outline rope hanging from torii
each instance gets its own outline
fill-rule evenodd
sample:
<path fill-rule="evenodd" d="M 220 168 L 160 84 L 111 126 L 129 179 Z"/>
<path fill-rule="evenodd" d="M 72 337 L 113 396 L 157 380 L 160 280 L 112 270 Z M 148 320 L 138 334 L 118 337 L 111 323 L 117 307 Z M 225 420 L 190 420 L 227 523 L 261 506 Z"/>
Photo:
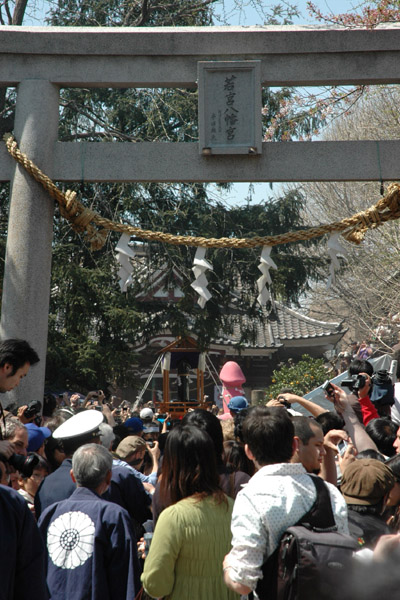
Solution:
<path fill-rule="evenodd" d="M 101 216 L 97 213 L 86 207 L 78 200 L 76 192 L 68 190 L 64 193 L 19 149 L 17 143 L 11 134 L 5 134 L 4 138 L 8 151 L 15 160 L 20 163 L 29 174 L 46 189 L 51 196 L 58 202 L 62 216 L 70 222 L 73 229 L 78 232 L 86 232 L 87 238 L 93 250 L 99 250 L 105 243 L 108 231 L 114 231 L 131 235 L 150 242 L 160 242 L 173 245 L 180 245 L 211 248 L 251 248 L 277 245 L 308 240 L 327 234 L 337 233 L 342 235 L 346 240 L 358 244 L 363 240 L 367 230 L 375 228 L 388 221 L 395 220 L 400 217 L 400 187 L 399 183 L 393 183 L 388 186 L 387 193 L 374 206 L 339 221 L 303 230 L 272 236 L 258 236 L 251 238 L 209 238 L 177 235 L 161 232 L 146 230 L 126 224 L 114 222 Z"/>

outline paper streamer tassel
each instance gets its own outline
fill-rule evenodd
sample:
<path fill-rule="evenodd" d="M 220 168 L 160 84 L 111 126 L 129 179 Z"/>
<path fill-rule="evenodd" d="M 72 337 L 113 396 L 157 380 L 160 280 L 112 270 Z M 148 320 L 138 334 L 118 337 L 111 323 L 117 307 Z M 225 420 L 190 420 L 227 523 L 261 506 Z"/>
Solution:
<path fill-rule="evenodd" d="M 338 233 L 332 233 L 329 237 L 327 242 L 328 252 L 330 259 L 329 275 L 327 282 L 327 289 L 328 289 L 335 284 L 335 271 L 341 267 L 340 262 L 338 259 L 338 255 L 341 255 L 344 260 L 347 253 L 346 249 L 340 244 L 339 238 L 340 234 Z"/>
<path fill-rule="evenodd" d="M 191 285 L 191 286 L 199 296 L 198 303 L 202 309 L 205 305 L 212 296 L 207 287 L 208 283 L 205 273 L 208 270 L 213 270 L 212 264 L 205 259 L 206 249 L 205 247 L 198 247 L 194 259 L 192 270 L 196 279 Z"/>
<path fill-rule="evenodd" d="M 269 271 L 270 268 L 277 269 L 277 266 L 273 260 L 270 255 L 272 247 L 268 246 L 264 246 L 261 254 L 260 263 L 257 268 L 261 271 L 262 275 L 257 281 L 257 285 L 259 293 L 257 300 L 261 306 L 265 306 L 269 299 L 270 301 L 271 296 L 266 284 L 271 285 L 272 281 Z"/>
<path fill-rule="evenodd" d="M 135 252 L 129 245 L 131 235 L 123 233 L 115 248 L 117 253 L 116 258 L 120 266 L 118 273 L 121 292 L 126 292 L 128 287 L 132 282 L 133 268 L 130 259 L 135 256 Z"/>

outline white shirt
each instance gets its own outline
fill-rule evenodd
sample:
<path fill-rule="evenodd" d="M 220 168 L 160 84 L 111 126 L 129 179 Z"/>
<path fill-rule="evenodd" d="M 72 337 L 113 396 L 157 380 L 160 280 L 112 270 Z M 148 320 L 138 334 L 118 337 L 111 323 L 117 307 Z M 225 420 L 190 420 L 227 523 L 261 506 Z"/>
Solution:
<path fill-rule="evenodd" d="M 262 574 L 261 568 L 267 557 L 271 555 L 278 546 L 281 537 L 287 528 L 295 524 L 310 510 L 316 499 L 315 485 L 300 463 L 281 463 L 262 467 L 250 480 L 244 489 L 239 492 L 235 501 L 232 518 L 232 549 L 228 555 L 227 564 L 231 567 L 229 575 L 234 582 L 240 583 L 254 590 Z M 326 483 L 329 489 L 334 517 L 339 532 L 348 534 L 347 509 L 344 498 L 333 484 Z"/>
<path fill-rule="evenodd" d="M 25 499 L 28 504 L 29 508 L 32 510 L 34 506 L 34 497 L 22 488 L 21 487 L 18 491 L 19 494 Z"/>

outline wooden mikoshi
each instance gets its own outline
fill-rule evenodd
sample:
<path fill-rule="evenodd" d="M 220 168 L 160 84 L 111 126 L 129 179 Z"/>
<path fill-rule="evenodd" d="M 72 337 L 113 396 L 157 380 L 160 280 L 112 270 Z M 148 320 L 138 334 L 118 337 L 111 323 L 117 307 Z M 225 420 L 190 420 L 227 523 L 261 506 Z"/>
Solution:
<path fill-rule="evenodd" d="M 190 408 L 199 408 L 208 409 L 208 402 L 204 402 L 204 374 L 206 362 L 206 357 L 205 353 L 200 351 L 194 339 L 187 337 L 186 338 L 178 337 L 176 340 L 161 350 L 162 358 L 161 362 L 163 378 L 163 400 L 159 405 L 158 409 L 160 413 L 169 413 L 172 419 L 176 418 L 180 418 L 186 414 Z M 191 400 L 189 394 L 189 374 L 194 368 L 197 372 L 196 400 Z M 176 399 L 171 399 L 170 384 L 170 376 L 171 370 L 178 370 L 178 390 Z"/>

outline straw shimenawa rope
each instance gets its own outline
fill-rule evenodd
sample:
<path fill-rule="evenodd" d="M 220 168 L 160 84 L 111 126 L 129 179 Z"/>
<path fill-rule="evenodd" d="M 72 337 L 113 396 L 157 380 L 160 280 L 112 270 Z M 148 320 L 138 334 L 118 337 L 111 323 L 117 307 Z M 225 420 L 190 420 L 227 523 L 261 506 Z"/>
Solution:
<path fill-rule="evenodd" d="M 70 190 L 63 192 L 19 149 L 17 143 L 11 134 L 5 134 L 4 138 L 8 151 L 15 160 L 20 163 L 29 174 L 46 189 L 51 196 L 58 201 L 61 214 L 70 222 L 73 229 L 78 232 L 86 232 L 90 244 L 93 250 L 99 250 L 105 243 L 108 231 L 113 231 L 129 234 L 146 241 L 159 242 L 173 245 L 200 246 L 216 248 L 252 248 L 260 246 L 273 246 L 293 242 L 309 240 L 329 233 L 340 232 L 344 238 L 351 242 L 358 244 L 363 240 L 367 230 L 375 228 L 390 220 L 397 220 L 400 216 L 400 186 L 397 182 L 389 185 L 386 195 L 370 208 L 339 221 L 306 229 L 273 236 L 246 238 L 209 238 L 177 235 L 161 232 L 146 230 L 126 224 L 116 223 L 87 208 L 78 200 L 75 192 Z"/>

